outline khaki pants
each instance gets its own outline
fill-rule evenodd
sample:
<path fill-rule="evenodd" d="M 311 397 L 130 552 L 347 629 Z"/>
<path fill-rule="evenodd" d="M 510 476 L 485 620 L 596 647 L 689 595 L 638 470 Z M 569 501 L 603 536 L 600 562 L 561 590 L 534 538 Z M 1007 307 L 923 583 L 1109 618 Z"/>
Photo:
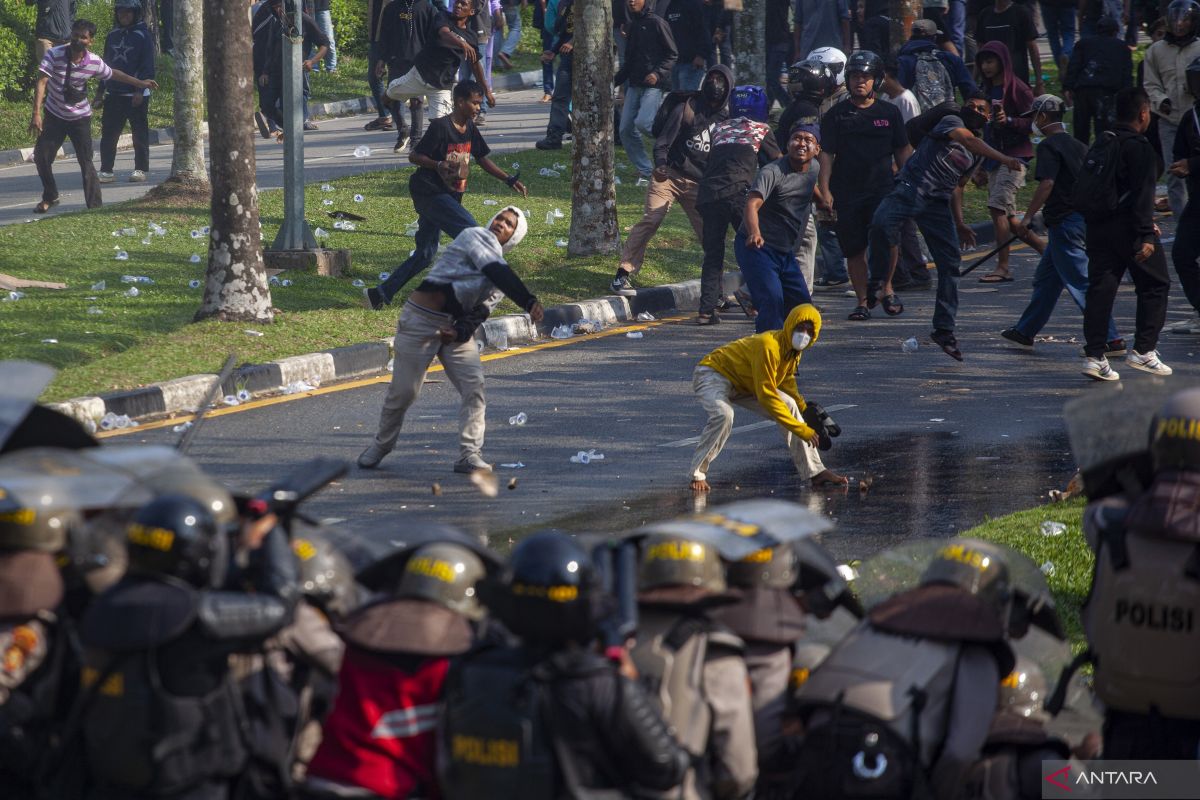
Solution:
<path fill-rule="evenodd" d="M 691 480 L 705 480 L 710 465 L 721 452 L 730 434 L 734 419 L 734 404 L 749 409 L 765 417 L 767 413 L 753 395 L 738 393 L 724 375 L 708 367 L 698 366 L 694 371 L 693 390 L 709 417 L 691 462 Z M 809 479 L 825 470 L 817 449 L 784 429 L 785 442 L 800 478 Z M 782 391 L 778 398 L 788 406 L 793 417 L 800 420 L 801 414 L 794 400 Z"/>
<path fill-rule="evenodd" d="M 452 91 L 448 89 L 439 89 L 426 83 L 417 69 L 414 67 L 402 76 L 391 81 L 386 87 L 385 95 L 392 100 L 404 100 L 412 98 L 426 98 L 429 111 L 428 117 L 430 121 L 449 115 L 452 110 Z"/>
<path fill-rule="evenodd" d="M 807 225 L 799 240 L 796 250 L 796 256 L 803 277 L 810 294 L 813 290 L 813 285 L 818 245 L 818 233 L 815 215 L 810 213 Z"/>
<path fill-rule="evenodd" d="M 375 444 L 389 451 L 394 447 L 406 413 L 419 394 L 427 371 L 434 357 L 439 358 L 447 377 L 462 397 L 459 418 L 460 438 L 460 460 L 481 453 L 485 430 L 484 376 L 478 349 L 473 338 L 464 343 L 443 344 L 438 334 L 439 328 L 452 324 L 450 315 L 430 311 L 407 301 L 398 322 L 394 345 L 393 375 L 383 406 Z"/>
<path fill-rule="evenodd" d="M 657 231 L 674 203 L 678 201 L 684 210 L 699 240 L 703 238 L 703 224 L 695 206 L 698 184 L 673 168 L 668 168 L 669 176 L 664 182 L 651 178 L 647 193 L 643 218 L 633 226 L 629 233 L 622 253 L 620 266 L 622 270 L 634 274 L 640 271 L 649 241 Z"/>

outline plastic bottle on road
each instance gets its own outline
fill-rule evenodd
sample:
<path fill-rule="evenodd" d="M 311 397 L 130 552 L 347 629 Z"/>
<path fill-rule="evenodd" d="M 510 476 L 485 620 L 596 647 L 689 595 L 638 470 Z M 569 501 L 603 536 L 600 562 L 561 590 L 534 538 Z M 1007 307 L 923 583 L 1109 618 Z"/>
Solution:
<path fill-rule="evenodd" d="M 919 343 L 915 337 L 910 337 L 902 342 L 902 352 L 909 354 L 917 352 L 919 348 Z"/>

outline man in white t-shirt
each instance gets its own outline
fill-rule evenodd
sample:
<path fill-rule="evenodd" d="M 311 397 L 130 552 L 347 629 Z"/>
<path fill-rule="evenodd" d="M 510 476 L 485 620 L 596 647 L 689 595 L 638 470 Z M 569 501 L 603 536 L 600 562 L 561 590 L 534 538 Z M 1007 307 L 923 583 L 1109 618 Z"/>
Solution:
<path fill-rule="evenodd" d="M 113 80 L 131 85 L 138 89 L 159 89 L 155 80 L 141 80 L 108 66 L 100 57 L 88 51 L 96 32 L 96 24 L 82 18 L 72 23 L 70 44 L 50 48 L 40 63 L 29 131 L 37 136 L 33 157 L 43 186 L 42 200 L 35 206 L 34 213 L 45 213 L 60 201 L 52 168 L 54 160 L 65 138 L 70 138 L 82 171 L 86 206 L 90 208 L 101 206 L 101 192 L 93 160 L 91 129 L 92 109 L 88 99 L 87 84 L 92 79 Z"/>
<path fill-rule="evenodd" d="M 884 60 L 884 77 L 882 85 L 883 92 L 880 97 L 898 107 L 905 123 L 921 113 L 918 100 L 911 90 L 905 88 L 898 79 L 898 66 L 893 56 Z"/>

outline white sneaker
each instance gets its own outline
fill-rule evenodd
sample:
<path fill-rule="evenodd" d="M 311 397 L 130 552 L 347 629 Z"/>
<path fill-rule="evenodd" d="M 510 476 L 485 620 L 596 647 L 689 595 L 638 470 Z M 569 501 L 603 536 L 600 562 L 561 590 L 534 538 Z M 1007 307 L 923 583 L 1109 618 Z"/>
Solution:
<path fill-rule="evenodd" d="M 1120 377 L 1118 373 L 1112 369 L 1106 357 L 1102 357 L 1098 358 L 1086 357 L 1082 374 L 1095 380 L 1104 381 L 1117 381 Z"/>
<path fill-rule="evenodd" d="M 147 176 L 145 172 L 141 170 L 134 170 L 129 177 L 129 182 L 135 183 L 144 182 L 147 180 Z"/>
<path fill-rule="evenodd" d="M 110 183 L 114 182 L 115 178 L 114 173 L 101 171 L 98 174 L 98 179 L 100 183 Z"/>
<path fill-rule="evenodd" d="M 1163 376 L 1170 376 L 1174 371 L 1159 359 L 1157 351 L 1151 351 L 1143 355 L 1134 350 L 1130 350 L 1124 362 L 1129 366 L 1154 375 Z"/>

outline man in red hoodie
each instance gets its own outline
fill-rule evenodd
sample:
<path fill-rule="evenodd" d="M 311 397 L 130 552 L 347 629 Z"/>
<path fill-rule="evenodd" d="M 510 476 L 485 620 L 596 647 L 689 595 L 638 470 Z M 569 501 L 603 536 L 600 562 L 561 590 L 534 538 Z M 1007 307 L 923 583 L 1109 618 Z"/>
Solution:
<path fill-rule="evenodd" d="M 985 161 L 983 173 L 988 186 L 988 208 L 995 228 L 995 240 L 998 244 L 1008 241 L 1012 235 L 1007 218 L 1015 214 L 1017 191 L 1025 185 L 1027 164 L 1034 154 L 1031 138 L 1032 118 L 1026 116 L 1032 107 L 1034 96 L 1028 85 L 1014 74 L 1009 50 L 1002 42 L 992 41 L 982 46 L 976 56 L 976 64 L 980 74 L 980 87 L 990 101 L 990 120 L 985 130 L 984 141 L 997 150 L 1022 162 L 1020 169 L 1015 170 L 991 160 Z M 1008 246 L 999 250 L 995 270 L 979 279 L 983 283 L 998 283 L 1011 282 Z"/>

